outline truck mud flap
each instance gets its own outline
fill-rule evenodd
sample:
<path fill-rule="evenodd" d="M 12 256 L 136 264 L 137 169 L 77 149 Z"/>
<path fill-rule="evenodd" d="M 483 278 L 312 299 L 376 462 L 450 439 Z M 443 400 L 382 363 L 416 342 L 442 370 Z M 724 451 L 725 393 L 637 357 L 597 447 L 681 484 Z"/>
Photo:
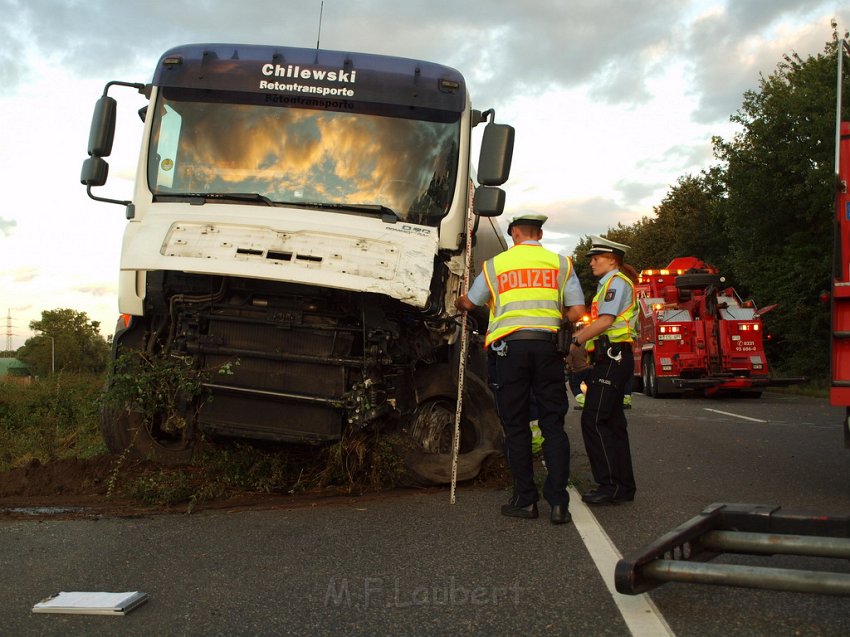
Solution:
<path fill-rule="evenodd" d="M 820 515 L 787 511 L 773 505 L 713 503 L 697 516 L 633 554 L 618 561 L 615 570 L 615 585 L 618 592 L 631 595 L 641 594 L 666 582 L 708 584 L 751 588 L 850 596 L 850 573 L 801 570 L 731 564 L 706 564 L 721 554 L 738 554 L 766 556 L 789 555 L 828 558 L 850 558 L 850 517 Z"/>

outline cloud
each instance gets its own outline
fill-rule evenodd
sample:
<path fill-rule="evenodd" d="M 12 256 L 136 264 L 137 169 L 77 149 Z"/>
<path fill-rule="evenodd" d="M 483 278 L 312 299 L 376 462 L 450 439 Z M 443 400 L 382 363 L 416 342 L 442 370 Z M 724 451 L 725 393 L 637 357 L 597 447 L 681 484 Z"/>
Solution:
<path fill-rule="evenodd" d="M 615 185 L 616 190 L 622 195 L 624 203 L 628 206 L 637 204 L 644 199 L 654 194 L 661 189 L 666 188 L 668 184 L 656 183 L 648 183 L 624 180 L 619 180 Z"/>
<path fill-rule="evenodd" d="M 12 234 L 12 230 L 18 223 L 14 220 L 8 220 L 0 216 L 0 234 L 5 236 L 9 236 Z"/>
<path fill-rule="evenodd" d="M 688 3 L 683 0 L 645 0 L 640 3 L 641 20 L 634 20 L 633 11 L 624 11 L 620 0 L 575 0 L 569 3 L 534 0 L 518 3 L 512 0 L 478 0 L 462 3 L 451 0 L 420 0 L 391 4 L 375 1 L 354 3 L 326 0 L 323 11 L 322 48 L 393 54 L 430 60 L 456 67 L 467 73 L 481 104 L 498 104 L 515 92 L 539 94 L 551 88 L 596 84 L 598 97 L 617 103 L 640 103 L 649 97 L 642 80 L 669 42 L 671 27 Z M 180 43 L 199 41 L 261 43 L 314 48 L 321 1 L 232 3 L 221 0 L 176 3 L 157 0 L 140 3 L 116 3 L 111 0 L 68 1 L 44 0 L 0 0 L 5 20 L 0 58 L 19 59 L 25 42 L 81 77 L 95 76 L 109 77 L 132 68 L 152 68 L 160 53 Z M 13 83 L 19 81 L 19 65 L 3 64 Z M 103 15 L 109 15 L 109 27 L 92 37 L 93 27 L 103 24 Z"/>
<path fill-rule="evenodd" d="M 27 283 L 35 279 L 40 275 L 41 271 L 38 267 L 23 267 L 12 271 L 11 273 L 13 280 L 17 283 Z"/>
<path fill-rule="evenodd" d="M 604 234 L 619 223 L 630 225 L 640 219 L 643 215 L 610 199 L 602 197 L 593 197 L 579 200 L 564 200 L 538 206 L 533 209 L 523 209 L 523 212 L 531 212 L 539 214 L 546 214 L 549 218 L 544 227 L 543 243 L 549 249 L 560 253 L 571 254 L 578 242 L 585 236 L 593 234 Z M 506 220 L 519 212 L 508 212 L 503 216 L 502 225 L 506 225 Z"/>
<path fill-rule="evenodd" d="M 727 2 L 725 6 L 698 17 L 691 24 L 682 47 L 683 59 L 688 61 L 693 82 L 693 93 L 698 96 L 698 107 L 693 114 L 694 122 L 711 123 L 727 118 L 741 106 L 744 91 L 757 89 L 760 75 L 767 76 L 774 72 L 783 55 L 797 50 L 803 57 L 821 52 L 825 43 L 831 36 L 830 19 L 835 16 L 844 25 L 850 18 L 850 12 L 845 9 L 838 10 L 834 3 L 821 0 L 757 0 L 749 2 Z"/>
<path fill-rule="evenodd" d="M 619 0 L 572 0 L 569 4 L 547 0 L 469 0 L 412 0 L 405 2 L 325 0 L 320 42 L 323 48 L 389 54 L 429 60 L 458 68 L 467 76 L 476 107 L 500 106 L 520 95 L 536 96 L 552 90 L 586 87 L 595 101 L 633 107 L 653 98 L 647 82 L 681 59 L 688 64 L 690 90 L 699 102 L 694 121 L 707 124 L 727 119 L 740 105 L 743 91 L 757 87 L 759 73 L 771 73 L 782 54 L 794 49 L 818 52 L 830 35 L 829 18 L 835 16 L 841 24 L 850 20 L 850 12 L 826 0 L 767 0 L 735 1 L 647 0 L 627 4 Z M 284 1 L 258 0 L 249 4 L 215 0 L 176 3 L 164 0 L 137 2 L 50 0 L 0 0 L 4 18 L 0 37 L 0 92 L 17 86 L 26 66 L 16 62 L 28 45 L 79 76 L 109 79 L 144 68 L 147 77 L 121 78 L 146 81 L 162 51 L 187 42 L 238 42 L 314 48 L 318 37 L 321 0 Z M 824 17 L 812 28 L 788 28 L 787 24 L 804 24 L 815 13 Z M 92 31 L 108 14 L 110 26 L 92 37 Z"/>
<path fill-rule="evenodd" d="M 7 52 L 0 50 L 0 87 L 6 87 L 0 89 L 0 94 L 5 90 L 16 87 L 20 82 L 22 74 L 22 66 L 16 63 L 16 60 Z M 0 26 L 0 39 L 6 39 L 7 44 L 10 42 L 8 33 L 5 33 L 6 29 Z"/>
<path fill-rule="evenodd" d="M 113 284 L 91 284 L 89 285 L 83 285 L 75 287 L 74 291 L 97 297 L 113 297 L 117 296 L 117 285 Z"/>
<path fill-rule="evenodd" d="M 698 172 L 712 160 L 713 152 L 711 144 L 707 143 L 693 144 L 677 144 L 669 147 L 657 157 L 652 156 L 637 161 L 635 165 L 638 169 L 651 170 L 660 168 L 665 169 L 673 169 L 678 173 L 684 174 L 689 171 Z"/>

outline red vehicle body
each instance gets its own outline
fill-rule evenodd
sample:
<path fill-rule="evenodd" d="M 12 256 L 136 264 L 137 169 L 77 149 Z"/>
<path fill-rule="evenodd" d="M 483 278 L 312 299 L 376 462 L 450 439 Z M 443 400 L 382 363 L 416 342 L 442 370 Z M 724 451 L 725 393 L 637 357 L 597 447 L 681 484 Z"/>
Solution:
<path fill-rule="evenodd" d="M 638 300 L 637 337 L 634 343 L 635 377 L 647 396 L 657 397 L 686 390 L 703 390 L 707 395 L 722 390 L 744 391 L 757 396 L 765 386 L 776 383 L 770 376 L 763 345 L 763 327 L 759 316 L 770 308 L 759 312 L 750 301 L 742 302 L 733 288 L 724 286 L 724 279 L 714 267 L 695 257 L 675 258 L 665 269 L 642 270 L 636 288 Z"/>
<path fill-rule="evenodd" d="M 835 235 L 835 261 L 832 286 L 831 375 L 830 400 L 831 404 L 847 408 L 844 421 L 844 436 L 845 446 L 850 448 L 850 195 L 848 191 L 848 181 L 850 181 L 850 122 L 841 122 L 838 158 L 838 171 L 839 185 L 836 202 Z"/>

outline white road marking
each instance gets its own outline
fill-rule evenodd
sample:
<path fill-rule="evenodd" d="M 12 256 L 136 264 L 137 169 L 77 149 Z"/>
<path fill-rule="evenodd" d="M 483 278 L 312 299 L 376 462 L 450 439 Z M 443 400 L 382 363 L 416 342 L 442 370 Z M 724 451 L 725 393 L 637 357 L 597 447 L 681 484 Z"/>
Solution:
<path fill-rule="evenodd" d="M 769 422 L 766 420 L 758 419 L 741 415 L 709 408 L 703 408 L 707 411 L 743 419 L 750 421 L 764 423 Z"/>
<path fill-rule="evenodd" d="M 623 595 L 616 591 L 614 577 L 616 563 L 622 557 L 618 550 L 586 505 L 581 501 L 581 497 L 574 487 L 570 486 L 570 510 L 573 522 L 627 626 L 634 637 L 654 637 L 663 635 L 674 636 L 673 632 L 656 606 L 647 594 L 635 595 Z"/>

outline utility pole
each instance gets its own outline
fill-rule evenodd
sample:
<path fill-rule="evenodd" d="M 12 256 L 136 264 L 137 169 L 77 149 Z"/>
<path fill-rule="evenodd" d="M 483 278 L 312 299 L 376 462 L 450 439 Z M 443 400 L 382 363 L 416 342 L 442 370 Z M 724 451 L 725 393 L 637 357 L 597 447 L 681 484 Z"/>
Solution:
<path fill-rule="evenodd" d="M 12 346 L 12 327 L 11 310 L 7 308 L 6 333 L 6 351 L 7 353 L 3 356 L 11 356 Z"/>
<path fill-rule="evenodd" d="M 835 161 L 834 161 L 836 177 L 839 177 L 839 167 L 842 112 L 842 107 L 843 69 L 843 62 L 845 50 L 848 46 L 847 42 L 843 39 L 839 39 L 837 49 L 837 76 L 836 99 L 835 149 Z M 832 27 L 836 27 L 835 22 Z"/>

